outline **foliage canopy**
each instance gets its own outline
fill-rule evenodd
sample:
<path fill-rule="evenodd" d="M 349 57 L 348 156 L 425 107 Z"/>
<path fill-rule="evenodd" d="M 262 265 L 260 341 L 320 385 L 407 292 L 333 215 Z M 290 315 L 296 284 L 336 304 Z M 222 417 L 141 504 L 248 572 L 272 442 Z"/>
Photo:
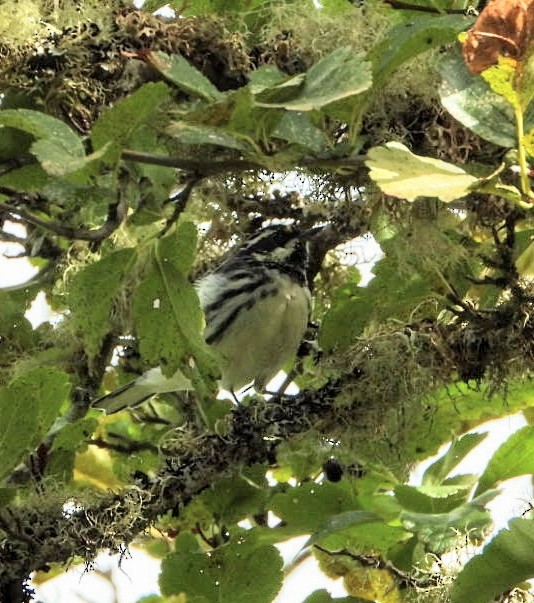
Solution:
<path fill-rule="evenodd" d="M 443 558 L 466 542 L 482 546 L 493 525 L 487 506 L 508 478 L 533 474 L 534 252 L 530 161 L 534 158 L 534 1 L 493 0 L 486 6 L 462 0 L 364 1 L 195 0 L 170 3 L 180 18 L 153 15 L 160 3 L 149 1 L 137 10 L 127 2 L 5 0 L 0 3 L 0 241 L 14 245 L 38 270 L 29 282 L 0 290 L 0 601 L 30 601 L 28 575 L 78 560 L 90 564 L 100 550 L 122 551 L 134 541 L 163 557 L 158 602 L 273 601 L 283 580 L 282 560 L 274 544 L 308 533 L 307 546 L 328 576 L 343 577 L 349 596 L 339 602 L 485 601 L 502 594 L 509 601 L 523 601 L 525 580 L 534 577 L 532 518 L 516 518 L 462 568 L 448 568 Z M 202 341 L 203 318 L 192 283 L 251 231 L 273 220 L 327 225 L 314 253 L 314 312 L 321 355 L 303 354 L 291 370 L 301 392 L 268 399 L 253 393 L 239 406 L 216 399 L 217 360 Z M 104 416 L 89 406 L 96 396 L 132 379 L 132 375 L 158 363 L 166 375 L 181 368 L 195 388 L 188 396 L 160 396 L 136 411 Z M 488 420 L 523 411 L 527 424 L 499 448 L 481 475 L 458 473 L 457 466 L 486 436 L 466 432 Z M 367 238 L 377 241 L 383 253 L 373 268 L 374 279 L 363 287 L 352 249 Z M 43 291 L 58 320 L 32 327 L 25 314 L 38 293 Z M 448 450 L 426 470 L 419 487 L 406 483 L 410 469 L 453 438 Z M 306 603 L 333 601 L 326 591 L 316 591 Z M 273 527 L 266 521 L 270 510 L 281 520 Z M 25 235 L 13 235 L 12 224 L 23 224 Z"/>

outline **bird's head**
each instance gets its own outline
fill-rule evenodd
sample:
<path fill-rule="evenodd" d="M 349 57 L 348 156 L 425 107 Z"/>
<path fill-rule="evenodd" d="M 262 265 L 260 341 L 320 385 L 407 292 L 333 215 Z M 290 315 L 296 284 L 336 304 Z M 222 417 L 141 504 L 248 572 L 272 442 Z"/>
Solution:
<path fill-rule="evenodd" d="M 308 243 L 312 229 L 302 229 L 295 225 L 279 224 L 274 224 L 263 228 L 244 242 L 236 253 L 236 257 L 253 257 L 261 261 L 265 261 L 277 264 L 290 264 L 305 269 L 308 261 Z"/>

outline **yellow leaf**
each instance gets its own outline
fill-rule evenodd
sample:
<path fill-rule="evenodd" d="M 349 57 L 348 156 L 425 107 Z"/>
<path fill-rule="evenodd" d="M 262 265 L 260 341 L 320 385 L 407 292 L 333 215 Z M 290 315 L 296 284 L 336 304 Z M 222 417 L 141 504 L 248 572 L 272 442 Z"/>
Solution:
<path fill-rule="evenodd" d="M 360 566 L 355 568 L 345 575 L 344 580 L 345 587 L 350 595 L 357 596 L 366 600 L 378 603 L 402 603 L 403 599 L 397 584 L 393 576 L 386 570 L 370 567 L 364 567 Z"/>
<path fill-rule="evenodd" d="M 534 157 L 534 128 L 527 132 L 523 138 L 522 143 L 524 146 L 526 151 L 530 157 Z"/>
<path fill-rule="evenodd" d="M 91 446 L 85 452 L 77 454 L 76 457 L 73 476 L 75 481 L 92 485 L 98 488 L 106 491 L 118 489 L 122 485 L 114 473 L 112 467 L 112 462 L 110 457 L 108 451 Z"/>
<path fill-rule="evenodd" d="M 36 571 L 32 577 L 32 583 L 36 586 L 41 585 L 65 573 L 65 567 L 60 564 L 51 564 L 49 568 L 45 571 Z"/>
<path fill-rule="evenodd" d="M 490 67 L 482 72 L 481 75 L 487 82 L 494 92 L 505 98 L 512 106 L 517 108 L 521 107 L 521 101 L 516 84 L 516 76 L 518 63 L 514 58 L 500 56 L 498 60 L 498 64 Z"/>
<path fill-rule="evenodd" d="M 525 278 L 534 278 L 534 240 L 521 254 L 516 261 L 516 267 L 520 275 Z"/>
<path fill-rule="evenodd" d="M 445 202 L 449 202 L 462 197 L 469 193 L 472 185 L 477 182 L 477 178 L 467 173 L 462 169 L 452 164 L 432 158 L 415 155 L 403 143 L 391 142 L 383 146 L 369 149 L 366 165 L 370 168 L 370 176 L 385 194 L 415 202 L 418 197 L 433 197 Z"/>

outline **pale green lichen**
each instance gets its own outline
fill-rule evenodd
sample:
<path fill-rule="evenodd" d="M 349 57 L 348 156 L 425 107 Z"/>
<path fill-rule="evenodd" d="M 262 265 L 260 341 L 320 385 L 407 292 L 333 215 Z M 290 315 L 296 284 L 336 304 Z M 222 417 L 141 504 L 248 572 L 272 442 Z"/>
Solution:
<path fill-rule="evenodd" d="M 41 12 L 39 4 L 30 0 L 8 0 L 0 5 L 0 38 L 6 44 L 18 44 L 27 42 L 36 36 L 43 29 Z"/>

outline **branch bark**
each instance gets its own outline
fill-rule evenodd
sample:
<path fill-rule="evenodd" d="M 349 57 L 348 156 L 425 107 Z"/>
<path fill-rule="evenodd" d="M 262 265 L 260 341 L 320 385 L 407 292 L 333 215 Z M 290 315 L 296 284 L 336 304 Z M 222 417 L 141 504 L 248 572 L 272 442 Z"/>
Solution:
<path fill-rule="evenodd" d="M 402 1 L 403 0 L 385 0 L 385 3 L 389 5 L 394 9 L 403 10 L 410 10 L 429 13 L 438 14 L 457 14 L 464 15 L 469 13 L 466 9 L 442 9 L 429 6 L 420 5 Z"/>
<path fill-rule="evenodd" d="M 450 382 L 459 371 L 476 370 L 480 380 L 486 369 L 500 362 L 502 371 L 510 370 L 510 357 L 516 358 L 518 349 L 523 350 L 526 359 L 534 357 L 534 321 L 525 322 L 525 315 L 533 316 L 534 301 L 522 298 L 522 305 L 511 311 L 509 301 L 490 315 L 464 309 L 458 321 L 445 325 L 427 321 L 395 328 L 388 341 L 361 341 L 350 353 L 355 363 L 352 371 L 316 390 L 305 390 L 295 396 L 281 396 L 268 400 L 258 399 L 249 405 L 238 405 L 229 414 L 225 434 L 205 433 L 195 437 L 194 446 L 179 443 L 165 458 L 166 467 L 152 480 L 145 476 L 141 485 L 129 488 L 117 494 L 102 494 L 93 499 L 83 498 L 76 492 L 62 498 L 46 487 L 22 503 L 1 508 L 0 525 L 6 535 L 0 542 L 0 596 L 15 602 L 30 601 L 24 589 L 19 588 L 20 598 L 5 597 L 33 571 L 47 569 L 50 563 L 68 563 L 72 558 L 82 556 L 89 564 L 100 550 L 120 551 L 156 522 L 160 516 L 169 512 L 178 515 L 193 498 L 220 478 L 232 475 L 243 466 L 273 462 L 278 444 L 312 428 L 328 437 L 337 432 L 333 426 L 342 424 L 353 433 L 360 428 L 364 438 L 370 412 L 396 411 L 396 405 L 404 405 L 407 399 L 419 400 L 440 383 Z M 386 377 L 382 370 L 376 377 L 383 390 L 383 400 L 376 384 L 369 384 L 369 371 L 381 350 L 394 344 L 399 355 L 421 368 L 420 381 L 426 389 L 415 383 L 411 392 L 401 370 Z M 338 395 L 350 393 L 350 403 L 336 404 Z M 65 513 L 65 500 L 76 506 L 73 512 Z M 481 347 L 480 343 L 487 333 L 493 334 L 494 348 L 488 338 Z M 472 350 L 473 334 L 476 334 L 477 347 Z M 506 351 L 501 345 L 506 340 Z"/>
<path fill-rule="evenodd" d="M 505 376 L 517 358 L 534 359 L 534 298 L 526 292 L 516 293 L 515 273 L 508 282 L 512 291 L 506 302 L 489 312 L 482 312 L 469 306 L 461 307 L 456 321 L 446 324 L 430 321 L 396 327 L 389 341 L 381 342 L 382 348 L 374 346 L 373 340 L 359 341 L 350 352 L 354 370 L 337 381 L 331 381 L 318 390 L 306 390 L 295 396 L 256 401 L 248 406 L 238 406 L 230 413 L 224 437 L 211 433 L 198 434 L 192 448 L 170 450 L 165 458 L 167 465 L 156 478 L 116 494 L 104 494 L 88 499 L 77 493 L 59 496 L 42 483 L 40 491 L 20 502 L 0 509 L 0 527 L 5 535 L 0 541 L 0 600 L 30 601 L 22 583 L 33 570 L 46 570 L 51 562 L 68 563 L 72 558 L 82 556 L 90 563 L 101 549 L 119 550 L 130 543 L 170 510 L 177 515 L 198 494 L 222 477 L 231 475 L 242 466 L 273 462 L 278 444 L 311 428 L 326 435 L 334 433 L 333 425 L 343 424 L 355 430 L 364 425 L 369 408 L 375 405 L 375 412 L 386 403 L 392 408 L 408 399 L 428 393 L 437 383 L 453 382 L 457 373 L 468 379 L 482 380 L 488 367 L 501 370 Z M 405 359 L 398 371 L 378 373 L 381 389 L 360 384 L 369 378 L 368 364 L 379 360 L 380 349 L 386 349 L 393 342 L 399 358 Z M 403 381 L 399 375 L 408 361 L 418 364 L 425 372 L 419 377 L 427 389 L 408 391 L 409 381 Z M 336 406 L 336 397 L 349 387 L 351 404 Z M 111 339 L 102 351 L 102 371 L 112 344 Z M 73 512 L 65 513 L 64 506 L 67 501 L 77 506 Z M 98 376 L 86 375 L 89 388 Z M 505 240 L 497 246 L 506 248 L 514 242 Z M 503 271 L 509 268 L 507 254 L 503 259 Z M 331 244 L 340 235 L 333 228 Z M 82 413 L 87 407 L 83 403 L 80 408 Z M 377 401 L 382 392 L 385 399 Z M 401 401 L 394 397 L 397 390 Z"/>
<path fill-rule="evenodd" d="M 184 170 L 203 177 L 227 172 L 264 169 L 262 165 L 258 163 L 239 159 L 209 162 L 191 160 L 175 157 L 163 156 L 129 150 L 122 150 L 122 157 L 124 160 Z"/>
<path fill-rule="evenodd" d="M 20 583 L 34 570 L 46 570 L 50 563 L 66 563 L 74 557 L 84 556 L 88 564 L 103 548 L 116 551 L 133 540 L 171 508 L 176 515 L 195 496 L 221 477 L 230 475 L 240 466 L 270 461 L 279 443 L 291 435 L 307 430 L 312 423 L 329 416 L 340 384 L 328 384 L 317 392 L 305 392 L 293 398 L 283 397 L 276 401 L 259 400 L 251 406 L 238 406 L 232 411 L 227 435 L 205 434 L 196 440 L 194 449 L 168 462 L 167 468 L 145 488 L 132 488 L 118 494 L 103 495 L 92 504 L 83 506 L 69 515 L 63 512 L 64 502 L 44 494 L 36 500 L 29 501 L 24 505 L 5 508 L 0 516 L 0 526 L 9 537 L 0 541 L 0 595 L 9 592 L 15 583 Z M 15 603 L 31 600 L 28 598 L 8 599 Z M 74 493 L 71 501 L 77 501 Z"/>
<path fill-rule="evenodd" d="M 11 216 L 19 216 L 24 222 L 72 240 L 80 240 L 92 242 L 101 242 L 110 236 L 120 225 L 126 216 L 127 208 L 127 204 L 125 200 L 121 200 L 117 203 L 109 206 L 107 219 L 100 227 L 93 229 L 77 228 L 68 226 L 61 223 L 43 219 L 36 216 L 21 207 L 13 207 L 4 203 L 0 203 L 0 211 L 4 212 Z"/>
<path fill-rule="evenodd" d="M 122 150 L 122 156 L 123 160 L 169 167 L 184 170 L 201 177 L 211 176 L 223 173 L 228 173 L 252 170 L 263 170 L 268 169 L 263 163 L 240 159 L 216 161 L 199 161 L 140 152 L 129 150 Z M 359 169 L 367 157 L 363 155 L 347 158 L 335 158 L 307 159 L 300 162 L 295 168 L 301 167 L 323 169 L 330 171 L 337 169 L 350 170 Z"/>

